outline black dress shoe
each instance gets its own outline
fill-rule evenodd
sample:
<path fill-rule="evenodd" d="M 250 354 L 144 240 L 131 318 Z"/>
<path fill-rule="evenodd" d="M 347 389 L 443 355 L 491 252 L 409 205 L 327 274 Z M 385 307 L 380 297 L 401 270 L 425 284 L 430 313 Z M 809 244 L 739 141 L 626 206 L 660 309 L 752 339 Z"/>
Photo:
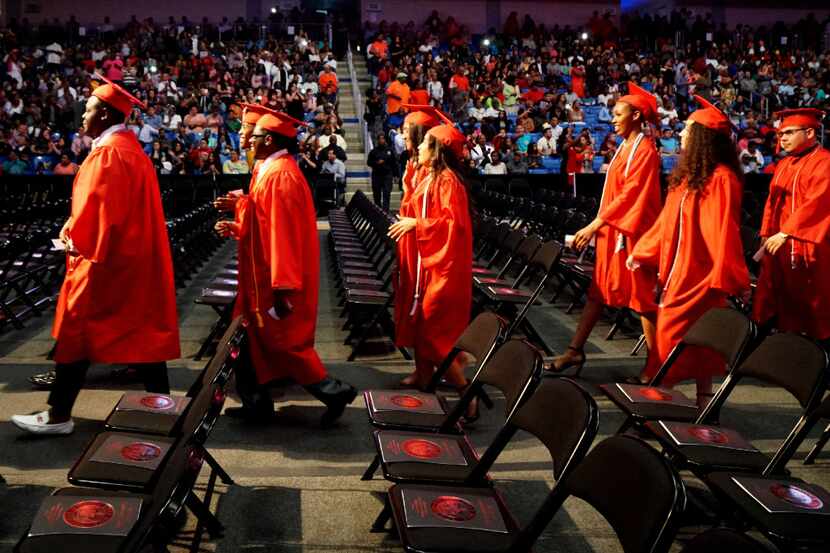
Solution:
<path fill-rule="evenodd" d="M 54 370 L 47 371 L 49 372 L 39 374 L 31 375 L 28 379 L 32 385 L 38 388 L 43 389 L 51 389 L 55 382 L 56 374 Z"/>
<path fill-rule="evenodd" d="M 325 429 L 333 426 L 342 415 L 346 407 L 354 401 L 357 395 L 357 390 L 353 387 L 339 393 L 330 399 L 326 405 L 327 409 L 321 417 L 321 427 Z"/>

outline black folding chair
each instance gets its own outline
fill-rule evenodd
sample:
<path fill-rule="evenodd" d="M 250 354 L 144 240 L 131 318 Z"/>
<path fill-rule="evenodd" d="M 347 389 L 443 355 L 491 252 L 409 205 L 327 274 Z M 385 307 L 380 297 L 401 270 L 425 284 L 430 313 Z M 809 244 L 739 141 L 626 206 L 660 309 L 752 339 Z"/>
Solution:
<path fill-rule="evenodd" d="M 727 528 L 714 528 L 697 535 L 686 544 L 680 553 L 778 553 L 749 536 L 735 530 Z"/>

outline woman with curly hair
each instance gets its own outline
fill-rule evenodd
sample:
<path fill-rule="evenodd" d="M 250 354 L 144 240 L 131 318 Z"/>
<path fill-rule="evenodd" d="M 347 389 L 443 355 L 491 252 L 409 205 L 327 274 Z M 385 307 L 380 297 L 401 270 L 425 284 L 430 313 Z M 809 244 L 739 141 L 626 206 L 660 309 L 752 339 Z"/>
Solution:
<path fill-rule="evenodd" d="M 697 319 L 712 308 L 726 306 L 728 295 L 744 295 L 749 288 L 749 276 L 744 260 L 740 230 L 741 204 L 743 189 L 741 168 L 731 136 L 731 125 L 727 116 L 703 98 L 695 96 L 704 108 L 693 112 L 681 134 L 681 154 L 678 165 L 670 178 L 669 190 L 664 207 L 656 223 L 637 243 L 627 261 L 630 270 L 657 271 L 659 289 L 655 349 L 650 354 L 644 373 L 649 378 L 653 377 L 670 352 Z M 712 378 L 725 372 L 725 360 L 713 352 L 691 345 L 672 366 L 661 384 L 668 386 L 687 379 L 696 379 L 698 405 L 703 409 L 712 395 Z"/>
<path fill-rule="evenodd" d="M 419 388 L 426 387 L 436 368 L 446 356 L 469 322 L 472 298 L 472 229 L 467 192 L 462 176 L 462 165 L 465 155 L 466 137 L 451 124 L 443 124 L 430 129 L 418 149 L 418 162 L 425 170 L 423 177 L 408 198 L 415 209 L 411 215 L 402 217 L 390 227 L 389 236 L 399 241 L 407 238 L 416 246 L 415 280 L 411 288 L 399 287 L 396 302 L 407 308 L 408 326 L 412 328 L 411 336 L 404 336 L 399 332 L 397 337 L 398 345 L 415 347 L 415 372 L 412 376 L 413 384 Z M 455 363 L 445 376 L 449 382 L 461 391 L 467 384 L 460 363 Z"/>

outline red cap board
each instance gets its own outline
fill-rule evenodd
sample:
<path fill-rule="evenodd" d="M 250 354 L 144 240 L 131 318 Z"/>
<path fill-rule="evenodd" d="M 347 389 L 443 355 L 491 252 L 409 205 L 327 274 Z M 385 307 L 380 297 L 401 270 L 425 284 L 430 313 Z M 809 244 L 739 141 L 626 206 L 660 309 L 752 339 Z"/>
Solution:
<path fill-rule="evenodd" d="M 402 106 L 410 111 L 403 121 L 406 123 L 412 125 L 419 125 L 427 128 L 431 128 L 437 125 L 441 122 L 436 112 L 439 111 L 431 105 L 410 104 L 402 104 Z"/>
<path fill-rule="evenodd" d="M 815 108 L 797 108 L 793 109 L 787 109 L 774 113 L 774 117 L 781 120 L 779 127 L 780 130 L 790 127 L 817 128 L 821 127 L 821 122 L 825 115 L 825 111 Z"/>
<path fill-rule="evenodd" d="M 719 133 L 730 134 L 732 130 L 733 126 L 727 115 L 706 99 L 698 95 L 694 95 L 695 100 L 701 105 L 701 109 L 694 111 L 687 120 L 704 126 Z"/>
<path fill-rule="evenodd" d="M 143 110 L 146 109 L 146 105 L 119 85 L 100 75 L 96 75 L 93 77 L 106 83 L 98 86 L 92 91 L 92 95 L 111 106 L 126 116 L 130 114 L 134 105 Z"/>
<path fill-rule="evenodd" d="M 266 114 L 276 114 L 278 112 L 260 104 L 242 103 L 243 113 L 242 122 L 248 124 L 255 125 L 260 118 L 261 117 Z"/>
<path fill-rule="evenodd" d="M 654 95 L 653 95 L 633 82 L 628 82 L 629 94 L 621 97 L 618 101 L 629 105 L 633 108 L 641 112 L 644 119 L 649 122 L 656 123 L 658 114 L 657 107 L 657 101 Z"/>
<path fill-rule="evenodd" d="M 466 137 L 453 124 L 443 124 L 432 128 L 427 132 L 427 136 L 432 136 L 444 146 L 450 149 L 458 159 L 463 159 L 465 156 Z"/>
<path fill-rule="evenodd" d="M 293 138 L 297 136 L 297 126 L 308 126 L 307 124 L 281 112 L 273 112 L 262 115 L 257 122 L 257 126 L 265 130 Z"/>

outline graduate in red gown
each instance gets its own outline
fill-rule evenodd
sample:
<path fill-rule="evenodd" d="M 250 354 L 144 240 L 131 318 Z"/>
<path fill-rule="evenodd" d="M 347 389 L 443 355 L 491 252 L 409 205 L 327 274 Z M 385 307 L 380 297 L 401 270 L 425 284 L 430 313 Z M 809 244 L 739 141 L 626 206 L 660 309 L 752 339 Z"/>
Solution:
<path fill-rule="evenodd" d="M 727 116 L 700 97 L 695 97 L 704 107 L 692 113 L 681 133 L 681 155 L 677 167 L 670 178 L 670 186 L 665 205 L 656 224 L 645 234 L 634 248 L 628 260 L 628 266 L 636 272 L 658 271 L 660 295 L 657 316 L 656 348 L 647 363 L 645 374 L 651 379 L 689 328 L 707 311 L 716 307 L 725 307 L 729 295 L 744 296 L 749 288 L 749 278 L 744 259 L 740 230 L 741 205 L 743 190 L 740 165 L 731 135 L 731 125 Z M 681 380 L 696 379 L 698 405 L 705 407 L 712 395 L 712 377 L 725 373 L 725 361 L 716 353 L 690 345 L 668 372 L 662 384 L 670 387 Z"/>
<path fill-rule="evenodd" d="M 461 176 L 460 166 L 465 156 L 465 136 L 446 119 L 447 123 L 433 127 L 426 135 L 418 150 L 418 162 L 428 170 L 411 194 L 411 201 L 415 208 L 414 216 L 404 216 L 390 227 L 389 236 L 397 240 L 413 235 L 417 250 L 415 280 L 413 288 L 399 289 L 400 298 L 410 307 L 408 315 L 413 321 L 413 332 L 411 336 L 398 336 L 398 345 L 413 346 L 415 355 L 415 385 L 421 388 L 426 386 L 438 365 L 446 356 L 469 322 L 472 297 L 472 226 L 470 218 L 467 191 Z M 447 380 L 461 390 L 468 384 L 458 363 L 447 372 Z"/>
<path fill-rule="evenodd" d="M 180 356 L 174 279 L 169 242 L 155 170 L 135 136 L 124 124 L 133 107 L 144 105 L 119 86 L 108 81 L 93 90 L 83 117 L 84 131 L 94 139 L 91 151 L 76 175 L 73 185 L 71 215 L 59 235 L 67 248 L 67 271 L 58 301 L 53 329 L 57 343 L 54 355 L 56 378 L 49 400 L 50 410 L 27 416 L 13 416 L 12 421 L 22 429 L 41 434 L 67 434 L 73 431 L 71 411 L 91 363 L 123 363 L 134 367 L 143 380 L 147 391 L 169 394 L 166 361 Z"/>
<path fill-rule="evenodd" d="M 434 108 L 427 105 L 406 104 L 405 107 L 411 111 L 406 117 L 402 128 L 409 157 L 402 180 L 403 193 L 399 213 L 400 217 L 415 219 L 418 209 L 413 200 L 413 192 L 417 185 L 429 172 L 428 167 L 419 164 L 418 149 L 424 138 L 427 131 L 440 123 Z M 396 293 L 394 307 L 394 315 L 396 343 L 403 347 L 414 343 L 415 327 L 415 320 L 411 315 L 413 291 L 415 286 L 418 251 L 414 233 L 405 233 L 397 242 L 398 271 L 395 286 Z M 403 386 L 412 386 L 417 384 L 414 373 L 402 381 Z"/>
<path fill-rule="evenodd" d="M 309 187 L 295 160 L 297 125 L 304 124 L 282 113 L 263 115 L 257 122 L 252 138 L 255 158 L 262 161 L 248 197 L 245 218 L 239 237 L 247 246 L 239 251 L 240 278 L 234 315 L 244 317 L 248 337 L 246 353 L 248 357 L 237 372 L 237 390 L 243 402 L 243 407 L 228 413 L 259 422 L 270 419 L 275 412 L 267 385 L 286 380 L 299 384 L 328 407 L 321 421 L 324 427 L 331 425 L 356 397 L 356 389 L 329 376 L 314 348 L 319 288 L 319 247 L 315 210 Z"/>
<path fill-rule="evenodd" d="M 801 332 L 820 340 L 830 339 L 830 153 L 818 143 L 817 136 L 823 112 L 813 108 L 802 108 L 780 112 L 775 115 L 782 120 L 778 132 L 781 148 L 789 154 L 777 164 L 766 205 L 760 234 L 764 242 L 765 253 L 753 305 L 753 317 L 760 323 L 786 331 Z"/>
<path fill-rule="evenodd" d="M 642 326 L 649 349 L 653 349 L 654 335 L 654 300 L 655 274 L 647 272 L 632 273 L 624 267 L 628 255 L 643 234 L 652 226 L 661 209 L 660 175 L 661 162 L 655 144 L 645 133 L 645 125 L 657 119 L 657 105 L 654 96 L 630 82 L 629 94 L 620 98 L 615 105 L 613 122 L 616 131 L 624 140 L 610 162 L 597 216 L 590 224 L 576 233 L 573 248 L 583 250 L 594 238 L 596 251 L 595 268 L 588 298 L 575 334 L 564 354 L 554 359 L 549 369 L 558 372 L 570 367 L 581 367 L 585 360 L 584 347 L 605 306 L 616 308 L 628 308 L 641 315 Z"/>

